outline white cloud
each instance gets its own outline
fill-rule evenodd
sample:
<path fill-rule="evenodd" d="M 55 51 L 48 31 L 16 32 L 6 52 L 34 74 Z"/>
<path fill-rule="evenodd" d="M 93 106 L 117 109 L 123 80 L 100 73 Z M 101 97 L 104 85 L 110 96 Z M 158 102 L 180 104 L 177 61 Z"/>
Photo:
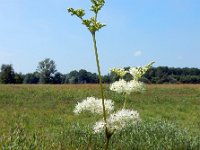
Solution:
<path fill-rule="evenodd" d="M 135 51 L 134 54 L 135 57 L 138 57 L 142 55 L 142 51 L 138 50 L 139 51 Z"/>

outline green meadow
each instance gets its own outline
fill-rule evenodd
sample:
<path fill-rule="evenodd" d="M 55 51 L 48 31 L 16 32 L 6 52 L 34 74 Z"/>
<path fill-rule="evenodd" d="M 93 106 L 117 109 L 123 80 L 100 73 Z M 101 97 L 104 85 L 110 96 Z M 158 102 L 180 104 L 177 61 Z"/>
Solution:
<path fill-rule="evenodd" d="M 79 85 L 0 85 L 0 149 L 56 149 L 102 149 L 103 145 L 104 135 L 100 134 L 95 135 L 92 130 L 92 125 L 102 117 L 88 113 L 84 113 L 80 115 L 74 115 L 73 110 L 76 103 L 87 97 L 94 96 L 100 98 L 99 85 L 85 84 Z M 148 85 L 147 90 L 144 94 L 130 94 L 127 100 L 127 107 L 138 111 L 142 121 L 134 126 L 131 126 L 114 135 L 109 148 L 118 150 L 131 149 L 151 150 L 158 149 L 200 149 L 200 85 Z M 108 85 L 104 85 L 105 95 L 106 99 L 112 99 L 115 103 L 116 109 L 122 107 L 124 96 L 110 91 Z"/>

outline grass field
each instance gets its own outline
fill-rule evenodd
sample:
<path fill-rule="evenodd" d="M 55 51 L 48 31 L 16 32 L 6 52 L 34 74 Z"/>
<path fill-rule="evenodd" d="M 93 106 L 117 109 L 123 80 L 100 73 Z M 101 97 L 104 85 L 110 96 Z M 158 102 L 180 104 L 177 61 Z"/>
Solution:
<path fill-rule="evenodd" d="M 91 126 L 102 116 L 97 116 L 87 113 L 77 116 L 73 114 L 73 110 L 76 103 L 89 96 L 99 97 L 99 92 L 98 85 L 0 85 L 0 149 L 59 149 L 101 149 L 102 145 L 103 135 L 94 135 L 91 130 Z M 142 94 L 132 94 L 128 97 L 127 108 L 135 109 L 139 112 L 142 119 L 142 123 L 116 134 L 111 142 L 111 149 L 185 149 L 200 149 L 200 85 L 148 85 L 148 89 L 146 93 Z M 116 108 L 120 108 L 123 100 L 123 96 L 109 91 L 108 86 L 104 85 L 105 93 L 107 99 L 112 99 L 115 103 Z"/>

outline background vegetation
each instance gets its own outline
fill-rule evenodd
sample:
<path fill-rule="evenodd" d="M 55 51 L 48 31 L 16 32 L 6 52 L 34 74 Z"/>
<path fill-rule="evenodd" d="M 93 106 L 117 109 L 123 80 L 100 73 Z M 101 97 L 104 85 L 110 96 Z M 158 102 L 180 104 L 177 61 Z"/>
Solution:
<path fill-rule="evenodd" d="M 56 65 L 54 61 L 48 58 L 44 60 L 40 62 L 39 62 L 36 70 L 34 73 L 30 73 L 24 74 L 15 72 L 14 69 L 11 64 L 4 64 L 1 66 L 0 79 L 0 83 L 7 84 L 11 83 L 20 84 L 24 83 L 27 84 L 38 84 L 36 83 L 45 84 L 73 84 L 94 83 L 98 83 L 98 77 L 96 73 L 92 73 L 82 69 L 78 71 L 74 70 L 67 74 L 63 74 L 57 71 L 56 69 Z M 200 83 L 200 69 L 196 68 L 183 68 L 163 67 L 153 67 L 147 72 L 141 80 L 146 83 L 157 84 L 170 83 L 174 84 L 175 83 L 190 83 L 195 84 Z M 106 83 L 110 83 L 115 81 L 119 79 L 119 78 L 116 74 L 112 73 L 103 76 L 103 82 Z M 124 79 L 129 80 L 131 79 L 130 75 L 126 75 Z M 128 70 L 129 67 L 124 68 Z"/>
<path fill-rule="evenodd" d="M 93 114 L 85 113 L 79 116 L 73 115 L 73 110 L 77 102 L 89 96 L 99 97 L 99 92 L 98 85 L 92 84 L 68 85 L 7 85 L 1 84 L 0 91 L 0 149 L 75 149 L 102 149 L 102 145 L 103 135 L 93 135 L 91 127 L 101 116 L 93 116 Z M 164 149 L 192 149 L 196 150 L 200 149 L 200 93 L 200 85 L 149 85 L 146 94 L 132 94 L 128 97 L 127 108 L 135 109 L 139 112 L 142 119 L 142 122 L 135 126 L 132 126 L 113 136 L 110 149 L 138 149 L 147 150 Z M 114 100 L 117 109 L 122 105 L 124 96 L 114 93 L 108 90 L 108 86 L 104 84 L 106 98 Z"/>

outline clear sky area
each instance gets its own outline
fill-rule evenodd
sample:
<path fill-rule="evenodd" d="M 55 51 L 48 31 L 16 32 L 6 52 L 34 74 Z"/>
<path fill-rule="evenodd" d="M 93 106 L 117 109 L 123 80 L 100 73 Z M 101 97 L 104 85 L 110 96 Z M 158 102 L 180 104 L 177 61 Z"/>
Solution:
<path fill-rule="evenodd" d="M 156 62 L 153 66 L 186 67 L 195 67 L 200 68 L 200 0 L 106 0 L 105 6 L 99 14 L 99 21 L 108 25 L 97 33 L 97 42 L 99 51 L 101 67 L 103 74 L 107 74 L 110 68 L 116 67 L 137 66 L 144 65 L 152 61 Z M 90 34 L 82 24 L 78 18 L 70 16 L 67 12 L 67 8 L 71 7 L 76 8 L 83 8 L 89 11 L 90 5 L 90 0 L 0 0 L 0 65 L 5 64 L 12 64 L 16 72 L 26 73 L 35 71 L 39 62 L 46 58 L 50 58 L 55 61 L 58 71 L 62 73 L 68 73 L 73 70 L 85 69 L 92 72 L 97 72 L 95 61 L 92 39 Z M 86 10 L 86 17 L 90 17 L 91 12 Z"/>

